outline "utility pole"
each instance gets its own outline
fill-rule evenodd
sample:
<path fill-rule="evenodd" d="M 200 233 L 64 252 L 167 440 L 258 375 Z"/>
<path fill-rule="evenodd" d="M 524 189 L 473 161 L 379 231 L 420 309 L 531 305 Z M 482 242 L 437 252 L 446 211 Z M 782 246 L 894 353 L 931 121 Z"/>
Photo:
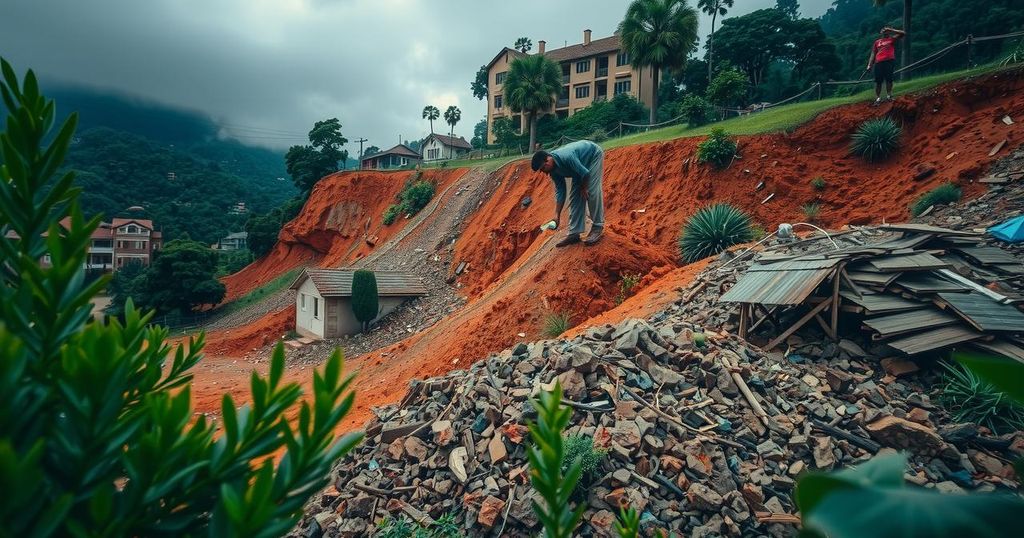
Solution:
<path fill-rule="evenodd" d="M 367 141 L 367 139 L 362 137 L 354 141 L 359 143 L 360 147 L 359 154 L 359 167 L 361 170 L 361 160 L 363 156 L 363 143 Z"/>

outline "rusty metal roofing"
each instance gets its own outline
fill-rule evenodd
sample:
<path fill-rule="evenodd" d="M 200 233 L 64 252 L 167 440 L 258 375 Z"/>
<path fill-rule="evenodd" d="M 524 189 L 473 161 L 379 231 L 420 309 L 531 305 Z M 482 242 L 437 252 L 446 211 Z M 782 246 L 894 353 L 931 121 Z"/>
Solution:
<path fill-rule="evenodd" d="M 1024 314 L 1014 306 L 1000 303 L 981 293 L 973 292 L 969 293 L 938 293 L 938 302 L 948 307 L 973 326 L 982 331 L 1024 332 Z"/>
<path fill-rule="evenodd" d="M 768 305 L 800 305 L 827 277 L 835 272 L 835 267 L 817 269 L 780 271 L 769 270 L 748 272 L 740 278 L 732 288 L 719 299 L 724 302 L 756 303 Z"/>
<path fill-rule="evenodd" d="M 905 353 L 911 355 L 944 348 L 956 344 L 979 339 L 984 335 L 961 325 L 952 325 L 921 332 L 887 342 L 888 345 Z"/>
<path fill-rule="evenodd" d="M 352 295 L 352 279 L 355 270 L 324 269 L 306 268 L 296 279 L 289 288 L 298 289 L 307 279 L 311 280 L 319 293 L 324 297 L 347 297 Z M 379 296 L 415 297 L 427 295 L 427 290 L 417 276 L 407 273 L 384 271 L 374 271 Z"/>

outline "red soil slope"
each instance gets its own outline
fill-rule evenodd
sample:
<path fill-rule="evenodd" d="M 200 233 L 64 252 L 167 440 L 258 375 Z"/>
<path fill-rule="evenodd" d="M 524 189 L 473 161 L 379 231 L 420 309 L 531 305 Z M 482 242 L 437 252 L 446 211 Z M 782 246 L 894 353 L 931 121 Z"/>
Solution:
<path fill-rule="evenodd" d="M 1020 144 L 1024 130 L 1019 122 L 1009 126 L 1000 121 L 1005 114 L 1024 109 L 1024 80 L 1016 72 L 948 85 L 927 94 L 899 98 L 896 103 L 875 110 L 862 103 L 831 110 L 792 132 L 739 138 L 741 158 L 721 172 L 695 162 L 697 138 L 612 149 L 606 155 L 604 181 L 608 235 L 596 248 L 553 249 L 555 234 L 541 233 L 537 227 L 553 213 L 552 187 L 546 176 L 531 172 L 524 161 L 505 166 L 499 188 L 470 219 L 456 246 L 456 261 L 468 261 L 468 270 L 458 278 L 471 301 L 457 314 L 394 346 L 350 361 L 359 371 L 359 403 L 349 423 L 355 426 L 368 417 L 369 406 L 397 401 L 411 378 L 441 374 L 518 342 L 540 338 L 544 316 L 553 312 L 571 312 L 574 323 L 589 319 L 598 324 L 653 312 L 657 305 L 674 300 L 673 290 L 686 284 L 700 269 L 696 267 L 677 268 L 676 239 L 683 222 L 702 205 L 722 200 L 741 207 L 767 228 L 804 219 L 799 207 L 808 202 L 821 203 L 820 223 L 827 227 L 907 219 L 909 204 L 920 194 L 948 180 L 960 184 L 969 198 L 984 189 L 973 181 L 1002 153 L 989 158 L 990 148 L 1005 138 L 1009 149 Z M 351 259 L 360 252 L 359 239 L 366 213 L 337 209 L 348 221 L 330 220 L 336 200 L 316 200 L 318 210 L 306 211 L 281 239 L 305 245 L 327 259 Z M 847 153 L 849 134 L 865 119 L 888 114 L 904 126 L 903 150 L 886 163 L 870 164 Z M 611 311 L 623 273 L 644 274 L 637 297 Z M 381 200 L 377 215 L 391 198 L 366 185 L 365 198 L 349 197 L 345 200 Z M 810 179 L 821 175 L 829 185 L 820 193 L 811 187 Z M 344 227 L 344 234 L 329 231 L 329 221 Z M 920 180 L 914 179 L 926 167 L 936 171 Z M 261 269 L 275 276 L 283 269 L 267 266 Z M 520 202 L 528 194 L 534 201 L 525 209 Z M 349 196 L 339 185 L 331 196 Z"/>
<path fill-rule="evenodd" d="M 234 300 L 295 267 L 312 264 L 328 267 L 335 267 L 349 263 L 366 255 L 401 230 L 405 221 L 400 219 L 389 226 L 383 226 L 381 219 L 386 208 L 395 202 L 395 198 L 413 172 L 350 171 L 333 174 L 318 182 L 299 215 L 284 226 L 272 251 L 266 256 L 223 280 L 227 288 L 226 301 Z M 441 191 L 464 174 L 466 169 L 438 170 L 424 170 L 421 179 L 435 183 L 437 190 Z"/>

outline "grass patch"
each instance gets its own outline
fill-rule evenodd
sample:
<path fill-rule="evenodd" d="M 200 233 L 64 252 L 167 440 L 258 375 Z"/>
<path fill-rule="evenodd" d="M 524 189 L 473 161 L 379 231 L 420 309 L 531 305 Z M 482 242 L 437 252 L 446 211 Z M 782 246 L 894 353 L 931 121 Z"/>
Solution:
<path fill-rule="evenodd" d="M 801 210 L 805 218 L 807 223 L 816 223 L 819 217 L 821 209 L 821 205 L 817 203 L 807 203 L 801 206 Z"/>
<path fill-rule="evenodd" d="M 811 180 L 810 184 L 816 191 L 820 191 L 824 190 L 827 184 L 824 178 L 820 176 L 818 176 Z"/>
<path fill-rule="evenodd" d="M 930 207 L 939 204 L 944 204 L 953 203 L 959 201 L 961 197 L 961 189 L 952 183 L 945 183 L 924 194 L 915 201 L 911 206 L 911 213 L 915 216 L 919 216 Z"/>
<path fill-rule="evenodd" d="M 556 338 L 572 327 L 571 320 L 571 316 L 567 313 L 561 312 L 548 315 L 544 320 L 543 335 L 548 338 Z"/>
<path fill-rule="evenodd" d="M 988 428 L 998 435 L 1015 431 L 1024 430 L 1024 407 L 970 370 L 959 365 L 942 364 L 945 370 L 939 399 L 942 404 L 958 422 L 971 422 Z"/>
<path fill-rule="evenodd" d="M 289 286 L 303 269 L 303 267 L 297 267 L 281 275 L 267 283 L 234 300 L 219 307 L 214 312 L 225 315 L 232 313 L 259 302 L 271 295 Z"/>

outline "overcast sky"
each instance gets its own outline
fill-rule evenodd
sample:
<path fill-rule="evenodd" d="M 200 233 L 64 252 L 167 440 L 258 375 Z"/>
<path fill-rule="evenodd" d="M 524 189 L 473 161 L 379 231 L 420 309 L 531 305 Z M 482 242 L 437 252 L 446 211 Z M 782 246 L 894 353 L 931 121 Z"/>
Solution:
<path fill-rule="evenodd" d="M 549 49 L 582 42 L 582 29 L 591 28 L 595 39 L 612 35 L 629 2 L 622 0 L 520 0 L 516 2 L 445 0 L 5 0 L 0 21 L 0 52 L 21 71 L 31 66 L 44 79 L 64 81 L 133 95 L 164 104 L 201 111 L 226 126 L 225 133 L 248 143 L 279 148 L 302 142 L 314 121 L 339 116 L 346 138 L 366 137 L 372 145 L 388 148 L 402 139 L 417 139 L 430 132 L 426 121 L 420 119 L 423 106 L 431 103 L 443 111 L 451 104 L 463 110 L 456 133 L 470 139 L 474 124 L 485 116 L 485 103 L 474 98 L 468 87 L 478 67 L 520 36 L 547 41 Z M 773 0 L 737 0 L 728 17 L 775 5 Z M 832 0 L 801 0 L 803 16 L 820 17 Z M 710 17 L 701 14 L 701 38 L 710 31 Z M 350 143 L 349 149 L 354 156 L 359 147 Z M 442 121 L 435 131 L 447 131 Z"/>

